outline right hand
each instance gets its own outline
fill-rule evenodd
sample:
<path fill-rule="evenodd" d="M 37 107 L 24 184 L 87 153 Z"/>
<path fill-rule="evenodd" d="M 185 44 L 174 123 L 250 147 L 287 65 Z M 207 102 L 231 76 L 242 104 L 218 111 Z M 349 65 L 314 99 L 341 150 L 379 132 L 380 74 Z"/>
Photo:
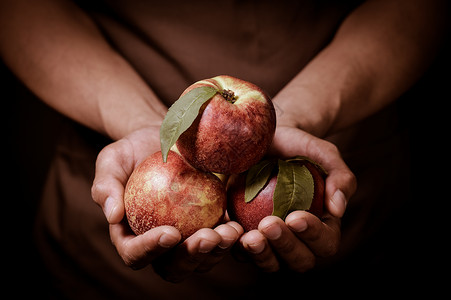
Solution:
<path fill-rule="evenodd" d="M 159 126 L 152 126 L 137 130 L 123 138 L 107 146 L 99 153 L 96 163 L 95 179 L 92 188 L 92 196 L 94 200 L 103 210 L 109 224 L 110 236 L 113 244 L 126 265 L 135 269 L 139 269 L 151 263 L 155 265 L 155 270 L 164 278 L 170 281 L 181 281 L 195 271 L 204 272 L 212 268 L 228 251 L 243 233 L 242 227 L 237 222 L 228 222 L 213 229 L 205 228 L 199 230 L 180 244 L 181 234 L 175 227 L 167 226 L 162 226 L 154 228 L 141 235 L 137 236 L 132 232 L 125 217 L 125 210 L 123 201 L 125 186 L 129 177 L 137 165 L 149 155 L 160 150 L 159 133 Z"/>
<path fill-rule="evenodd" d="M 328 172 L 325 190 L 325 207 L 323 216 L 319 218 L 306 211 L 295 211 L 289 214 L 284 221 L 278 217 L 274 216 L 265 217 L 260 223 L 257 230 L 253 230 L 246 233 L 241 237 L 238 249 L 244 250 L 246 255 L 259 267 L 263 270 L 273 272 L 278 270 L 282 265 L 298 272 L 304 272 L 314 267 L 317 257 L 326 257 L 334 255 L 338 250 L 341 234 L 341 219 L 345 211 L 348 199 L 353 195 L 356 189 L 356 179 L 341 157 L 337 148 L 332 144 L 294 127 L 284 126 L 277 127 L 270 154 L 285 158 L 300 155 L 306 156 L 321 164 Z"/>

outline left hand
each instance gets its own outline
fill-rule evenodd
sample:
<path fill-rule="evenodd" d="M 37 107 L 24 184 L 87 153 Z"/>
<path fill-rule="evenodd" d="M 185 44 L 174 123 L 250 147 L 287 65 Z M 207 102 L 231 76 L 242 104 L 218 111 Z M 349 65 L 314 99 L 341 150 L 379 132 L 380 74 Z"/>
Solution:
<path fill-rule="evenodd" d="M 126 265 L 134 269 L 138 269 L 152 264 L 159 275 L 167 280 L 176 282 L 181 281 L 194 272 L 206 272 L 219 262 L 243 233 L 242 227 L 237 222 L 227 222 L 212 229 L 204 227 L 179 244 L 182 234 L 173 226 L 159 226 L 137 236 L 131 231 L 126 219 L 123 199 L 125 186 L 131 173 L 137 165 L 149 155 L 159 150 L 159 126 L 150 126 L 145 128 L 138 129 L 127 136 L 107 146 L 99 153 L 96 163 L 96 171 L 92 191 L 93 200 L 102 208 L 109 224 L 110 238 L 118 253 Z"/>
<path fill-rule="evenodd" d="M 338 249 L 341 233 L 340 229 L 341 219 L 345 211 L 347 201 L 356 190 L 356 179 L 344 162 L 336 146 L 326 141 L 313 136 L 297 128 L 285 126 L 279 126 L 276 131 L 271 153 L 281 157 L 292 157 L 298 155 L 303 155 L 309 157 L 322 165 L 328 172 L 325 190 L 325 211 L 321 219 L 305 211 L 295 211 L 289 214 L 284 221 L 278 217 L 268 216 L 261 221 L 257 230 L 253 230 L 244 234 L 240 239 L 240 245 L 255 264 L 264 270 L 270 272 L 278 270 L 282 264 L 295 271 L 304 272 L 314 267 L 316 258 L 334 255 Z"/>

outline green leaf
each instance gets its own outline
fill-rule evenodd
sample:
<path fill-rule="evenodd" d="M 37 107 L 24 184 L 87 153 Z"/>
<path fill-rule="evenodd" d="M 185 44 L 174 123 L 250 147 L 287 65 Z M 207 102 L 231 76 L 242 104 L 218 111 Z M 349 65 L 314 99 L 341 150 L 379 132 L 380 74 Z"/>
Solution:
<path fill-rule="evenodd" d="M 289 162 L 306 161 L 307 161 L 313 164 L 319 171 L 322 176 L 325 177 L 328 175 L 328 172 L 318 163 L 308 157 L 304 156 L 296 156 L 285 161 Z"/>
<path fill-rule="evenodd" d="M 291 212 L 295 210 L 308 210 L 310 207 L 313 199 L 314 191 L 314 182 L 313 177 L 309 170 L 305 166 L 289 161 L 278 160 L 279 170 L 275 189 L 273 199 L 274 206 L 273 211 L 273 215 L 278 216 L 283 219 Z"/>
<path fill-rule="evenodd" d="M 276 165 L 276 160 L 264 160 L 251 167 L 248 172 L 246 176 L 245 199 L 245 203 L 252 201 L 263 188 L 267 182 L 273 170 Z"/>
<path fill-rule="evenodd" d="M 188 129 L 196 118 L 202 105 L 216 94 L 218 90 L 215 88 L 208 86 L 201 86 L 190 91 L 178 99 L 169 109 L 160 128 L 160 137 L 161 149 L 163 156 L 163 161 L 166 162 L 169 150 L 175 143 L 182 133 Z"/>

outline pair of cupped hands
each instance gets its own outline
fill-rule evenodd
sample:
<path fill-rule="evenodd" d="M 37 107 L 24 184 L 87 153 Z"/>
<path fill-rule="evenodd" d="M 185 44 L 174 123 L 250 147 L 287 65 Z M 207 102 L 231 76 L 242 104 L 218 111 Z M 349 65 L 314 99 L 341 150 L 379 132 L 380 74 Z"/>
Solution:
<path fill-rule="evenodd" d="M 125 185 L 134 168 L 149 155 L 160 150 L 159 133 L 159 126 L 150 126 L 135 131 L 123 138 L 107 146 L 99 153 L 96 164 L 95 178 L 92 188 L 92 195 L 95 202 L 101 206 L 108 222 L 111 240 L 117 251 L 126 265 L 134 269 L 138 269 L 151 264 L 156 272 L 165 279 L 174 282 L 180 282 L 194 272 L 207 272 L 232 250 L 238 259 L 245 259 L 252 262 L 264 271 L 271 272 L 279 270 L 282 266 L 298 272 L 304 272 L 314 267 L 317 257 L 325 257 L 333 255 L 337 252 L 341 235 L 340 225 L 348 200 L 355 191 L 357 181 L 341 157 L 337 147 L 328 141 L 316 137 L 302 130 L 287 126 L 277 126 L 270 154 L 280 157 L 307 156 L 321 164 L 327 171 L 325 199 L 325 211 L 321 219 L 305 211 L 295 211 L 289 214 L 284 221 L 278 217 L 268 216 L 261 221 L 257 230 L 245 232 L 239 223 L 229 220 L 213 229 L 205 228 L 201 229 L 182 242 L 180 233 L 176 228 L 169 226 L 156 227 L 139 236 L 135 235 L 128 226 L 123 201 Z"/>

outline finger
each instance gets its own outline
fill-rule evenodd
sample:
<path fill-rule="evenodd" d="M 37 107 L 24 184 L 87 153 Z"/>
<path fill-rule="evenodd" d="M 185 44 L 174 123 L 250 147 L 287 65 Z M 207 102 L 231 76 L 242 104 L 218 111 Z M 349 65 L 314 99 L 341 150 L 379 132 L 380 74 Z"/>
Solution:
<path fill-rule="evenodd" d="M 291 213 L 286 217 L 285 222 L 294 234 L 307 245 L 310 250 L 317 256 L 326 257 L 334 255 L 338 250 L 341 235 L 340 226 L 340 219 L 329 214 L 325 215 L 321 220 L 309 213 L 304 211 L 296 211 Z"/>
<path fill-rule="evenodd" d="M 244 232 L 244 229 L 238 223 L 233 221 L 230 221 L 225 224 L 221 224 L 214 229 L 221 237 L 221 241 L 219 245 L 210 253 L 214 255 L 217 254 L 221 255 L 229 251 L 234 244 Z"/>
<path fill-rule="evenodd" d="M 91 191 L 93 200 L 100 206 L 101 206 L 108 221 L 111 224 L 119 223 L 122 219 L 124 215 L 124 206 L 123 202 L 124 188 L 129 176 L 133 170 L 133 166 L 131 161 L 129 162 L 124 157 L 124 153 L 127 153 L 126 147 L 127 141 L 121 140 L 110 145 L 104 148 L 99 154 L 96 161 L 95 177 Z"/>
<path fill-rule="evenodd" d="M 246 233 L 241 237 L 240 241 L 242 249 L 245 250 L 248 256 L 253 262 L 257 266 L 261 269 L 266 272 L 274 272 L 279 270 L 280 266 L 277 258 L 275 254 L 272 250 L 266 238 L 259 230 L 253 230 Z"/>
<path fill-rule="evenodd" d="M 357 185 L 356 179 L 354 175 L 343 160 L 337 147 L 333 144 L 325 140 L 316 137 L 296 128 L 284 127 L 278 127 L 273 142 L 272 149 L 272 153 L 284 157 L 292 157 L 298 155 L 304 155 L 312 159 L 320 164 L 327 170 L 328 174 L 326 181 L 325 204 L 326 209 L 333 215 L 337 217 L 342 217 L 346 208 L 347 202 L 354 193 L 356 189 Z"/>
<path fill-rule="evenodd" d="M 164 253 L 178 244 L 181 238 L 181 234 L 176 228 L 169 226 L 161 226 L 150 230 L 141 235 L 135 236 L 124 220 L 123 222 L 110 225 L 110 236 L 113 244 L 126 265 L 134 269 L 142 268 Z"/>
<path fill-rule="evenodd" d="M 212 229 L 203 228 L 199 230 L 174 249 L 156 261 L 153 265 L 156 272 L 165 279 L 172 282 L 180 282 L 194 272 L 198 266 L 206 260 L 212 250 L 216 248 L 222 241 L 221 236 L 217 232 Z"/>
<path fill-rule="evenodd" d="M 221 241 L 210 253 L 205 259 L 196 269 L 197 272 L 205 272 L 210 270 L 214 266 L 222 260 L 223 258 L 230 250 L 235 243 L 243 233 L 243 229 L 238 223 L 234 222 L 228 222 L 228 223 L 220 225 L 214 229 L 221 237 Z"/>
<path fill-rule="evenodd" d="M 289 268 L 297 272 L 305 272 L 315 266 L 315 256 L 312 252 L 285 224 L 280 217 L 270 216 L 264 218 L 260 223 L 258 229 L 268 240 L 273 250 L 284 262 Z"/>
<path fill-rule="evenodd" d="M 232 221 L 228 221 L 226 224 L 234 228 L 236 231 L 240 236 L 244 233 L 244 229 L 243 228 L 238 222 Z"/>
<path fill-rule="evenodd" d="M 328 212 L 336 217 L 342 217 L 345 212 L 348 200 L 355 192 L 357 185 L 356 179 L 354 175 L 343 160 L 337 147 L 333 144 L 327 141 L 313 137 L 313 138 L 309 144 L 309 150 L 311 153 L 311 158 L 321 164 L 328 172 L 325 183 L 325 206 Z"/>
<path fill-rule="evenodd" d="M 334 216 L 340 218 L 344 215 L 348 201 L 354 193 L 356 189 L 356 180 L 354 175 L 347 169 L 336 169 L 331 171 L 326 179 L 325 203 L 325 207 L 328 212 Z"/>

